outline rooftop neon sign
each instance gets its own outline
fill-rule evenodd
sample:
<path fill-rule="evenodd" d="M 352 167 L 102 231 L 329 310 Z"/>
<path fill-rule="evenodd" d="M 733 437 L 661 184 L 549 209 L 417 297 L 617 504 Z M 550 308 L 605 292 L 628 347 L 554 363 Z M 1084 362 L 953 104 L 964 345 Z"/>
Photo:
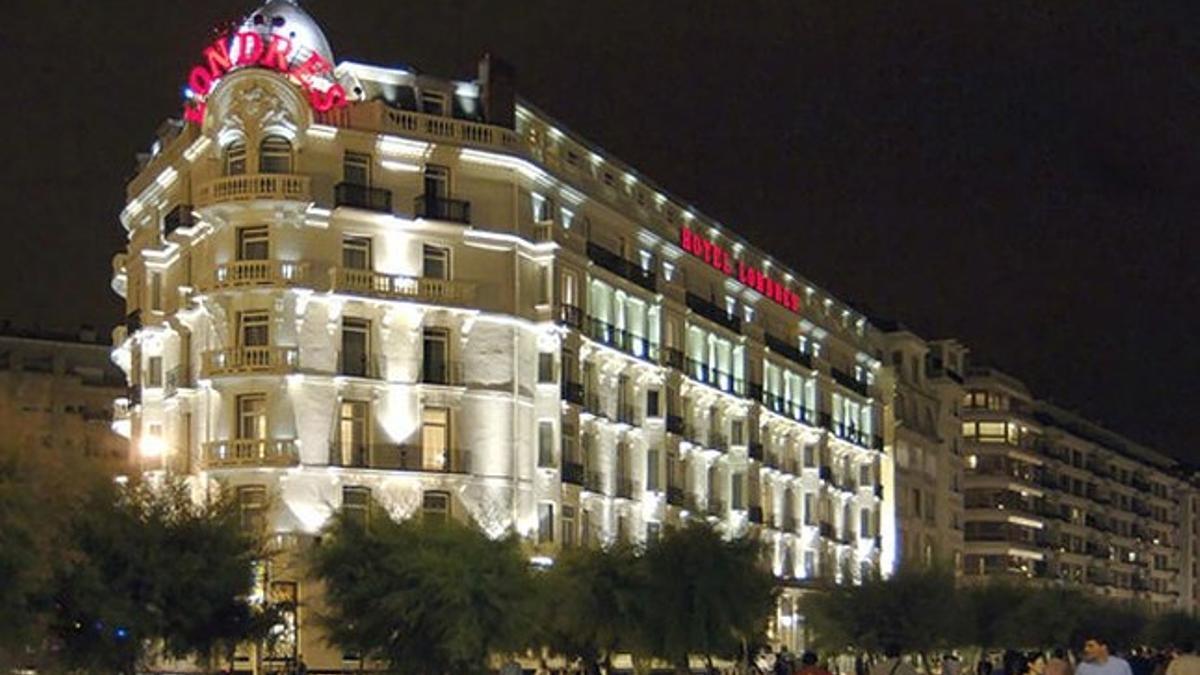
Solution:
<path fill-rule="evenodd" d="M 799 294 L 791 291 L 786 285 L 771 278 L 763 271 L 740 260 L 735 260 L 727 249 L 705 238 L 687 227 L 681 227 L 681 247 L 689 253 L 703 260 L 711 266 L 756 291 L 780 305 L 798 313 L 801 306 Z"/>
<path fill-rule="evenodd" d="M 185 104 L 184 115 L 185 120 L 199 124 L 203 121 L 207 96 L 222 76 L 236 69 L 251 67 L 268 69 L 283 73 L 304 90 L 313 109 L 322 112 L 346 106 L 347 98 L 344 88 L 333 77 L 333 64 L 319 54 L 311 53 L 305 60 L 292 63 L 299 47 L 283 35 L 271 35 L 267 38 L 252 30 L 241 30 L 231 37 L 221 36 L 202 52 L 202 62 L 193 67 L 188 76 L 188 100 Z"/>

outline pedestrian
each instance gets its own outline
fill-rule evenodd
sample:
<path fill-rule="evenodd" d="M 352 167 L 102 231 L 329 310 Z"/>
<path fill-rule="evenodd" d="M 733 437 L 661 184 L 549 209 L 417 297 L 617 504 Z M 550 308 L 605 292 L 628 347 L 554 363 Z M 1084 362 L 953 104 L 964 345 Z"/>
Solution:
<path fill-rule="evenodd" d="M 1045 669 L 1045 675 L 1071 675 L 1071 667 L 1069 662 L 1066 658 L 1066 653 L 1064 649 L 1060 647 L 1053 650 L 1051 658 L 1047 661 Z"/>
<path fill-rule="evenodd" d="M 977 675 L 992 675 L 994 668 L 990 659 L 982 655 L 977 667 Z"/>
<path fill-rule="evenodd" d="M 947 653 L 943 655 L 942 664 L 942 675 L 960 675 L 961 665 L 957 656 L 952 653 Z"/>
<path fill-rule="evenodd" d="M 1179 653 L 1171 660 L 1166 670 L 1166 675 L 1200 675 L 1200 656 L 1197 655 L 1195 642 L 1191 640 L 1180 642 L 1178 646 Z"/>
<path fill-rule="evenodd" d="M 1034 652 L 1025 655 L 1024 660 L 1023 675 L 1045 675 L 1047 665 L 1047 661 L 1043 653 L 1039 652 Z"/>
<path fill-rule="evenodd" d="M 801 668 L 797 671 L 798 675 L 831 675 L 829 671 L 820 665 L 816 653 L 812 651 L 804 651 L 801 657 Z"/>
<path fill-rule="evenodd" d="M 773 670 L 774 675 L 791 675 L 792 671 L 792 667 L 791 658 L 786 645 L 782 645 L 776 655 Z"/>
<path fill-rule="evenodd" d="M 884 660 L 876 664 L 870 671 L 870 675 L 917 675 L 915 669 L 901 658 L 902 652 L 901 646 L 895 643 L 891 643 L 884 646 Z"/>
<path fill-rule="evenodd" d="M 1128 662 L 1121 658 L 1111 654 L 1107 639 L 1100 635 L 1092 634 L 1085 640 L 1083 648 L 1084 661 L 1079 664 L 1076 669 L 1076 675 L 1132 675 L 1132 671 Z"/>

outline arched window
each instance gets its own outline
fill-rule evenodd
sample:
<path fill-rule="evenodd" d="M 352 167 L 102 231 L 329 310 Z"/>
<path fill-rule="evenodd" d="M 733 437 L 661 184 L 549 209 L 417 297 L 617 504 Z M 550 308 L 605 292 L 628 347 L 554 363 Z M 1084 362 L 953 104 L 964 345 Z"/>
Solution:
<path fill-rule="evenodd" d="M 246 174 L 246 146 L 243 141 L 237 140 L 226 146 L 224 156 L 224 173 L 228 176 Z"/>
<path fill-rule="evenodd" d="M 292 172 L 292 147 L 288 139 L 278 135 L 269 135 L 262 140 L 260 147 L 260 154 L 259 163 L 260 173 L 269 174 L 286 174 Z"/>

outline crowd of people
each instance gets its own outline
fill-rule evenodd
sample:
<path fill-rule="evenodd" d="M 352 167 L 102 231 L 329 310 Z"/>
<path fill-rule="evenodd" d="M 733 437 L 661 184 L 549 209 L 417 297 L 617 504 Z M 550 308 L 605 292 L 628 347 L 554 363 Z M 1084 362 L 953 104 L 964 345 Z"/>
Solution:
<path fill-rule="evenodd" d="M 1107 639 L 1092 635 L 1084 641 L 1078 654 L 1063 648 L 1055 649 L 1049 652 L 1023 652 L 1008 650 L 996 655 L 987 655 L 974 664 L 963 664 L 957 654 L 946 654 L 932 668 L 936 675 L 1200 675 L 1200 659 L 1194 643 L 1182 643 L 1169 650 L 1134 649 L 1121 655 L 1111 651 Z M 862 657 L 854 659 L 851 667 L 843 668 L 837 663 L 824 663 L 814 651 L 806 651 L 797 658 L 785 648 L 776 653 L 764 655 L 757 663 L 757 670 L 766 675 L 920 675 L 917 668 L 905 656 L 900 645 L 890 645 L 884 649 L 883 659 L 872 662 Z"/>

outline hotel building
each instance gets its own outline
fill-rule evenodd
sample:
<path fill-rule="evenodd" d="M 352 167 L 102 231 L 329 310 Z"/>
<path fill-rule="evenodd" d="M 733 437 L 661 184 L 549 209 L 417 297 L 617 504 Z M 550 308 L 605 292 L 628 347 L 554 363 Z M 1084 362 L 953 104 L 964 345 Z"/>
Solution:
<path fill-rule="evenodd" d="M 187 123 L 167 123 L 130 184 L 121 218 L 130 242 L 113 260 L 114 288 L 127 300 L 128 320 L 114 331 L 114 352 L 132 384 L 127 428 L 144 468 L 169 470 L 236 494 L 247 522 L 263 522 L 285 542 L 299 546 L 320 531 L 334 507 L 360 508 L 373 497 L 395 513 L 471 519 L 496 536 L 512 528 L 527 540 L 531 556 L 553 556 L 560 547 L 651 540 L 683 518 L 706 518 L 731 534 L 751 530 L 766 543 L 783 590 L 773 636 L 795 650 L 803 637 L 795 600 L 817 578 L 847 583 L 894 564 L 888 464 L 881 461 L 890 395 L 876 350 L 880 336 L 862 315 L 517 97 L 511 69 L 485 56 L 474 80 L 452 81 L 405 70 L 345 62 L 326 72 L 334 57 L 316 22 L 289 1 L 273 0 L 250 15 L 235 36 L 205 50 L 191 76 Z M 316 669 L 345 666 L 308 623 L 303 607 L 320 602 L 310 584 L 282 565 L 269 578 L 271 593 L 301 600 L 298 635 L 290 648 Z"/>
<path fill-rule="evenodd" d="M 965 576 L 1009 575 L 1077 586 L 1110 598 L 1142 601 L 1157 610 L 1191 610 L 1195 605 L 1195 490 L 1188 471 L 1177 461 L 1047 403 L 1035 399 L 1021 382 L 994 369 L 969 367 L 961 411 L 965 462 Z"/>

